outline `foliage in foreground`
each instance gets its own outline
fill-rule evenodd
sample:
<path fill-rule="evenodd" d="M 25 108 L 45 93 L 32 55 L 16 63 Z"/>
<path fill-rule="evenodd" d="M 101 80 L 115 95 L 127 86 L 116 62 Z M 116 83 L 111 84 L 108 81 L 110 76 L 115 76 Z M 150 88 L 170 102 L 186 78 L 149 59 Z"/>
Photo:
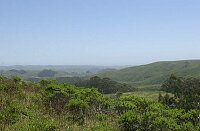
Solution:
<path fill-rule="evenodd" d="M 2 77 L 1 75 L 0 80 L 0 130 L 20 130 L 24 131 L 31 130 L 51 131 L 60 130 L 73 130 L 110 131 L 124 130 L 125 131 L 136 131 L 134 130 L 143 131 L 169 130 L 178 131 L 196 131 L 200 130 L 199 116 L 200 112 L 196 109 L 191 109 L 187 110 L 180 108 L 171 108 L 158 102 L 135 96 L 124 96 L 118 92 L 115 98 L 109 98 L 100 93 L 96 89 L 90 88 L 80 88 L 67 84 L 59 84 L 55 81 L 51 80 L 43 80 L 38 83 L 32 83 L 24 81 L 17 77 L 10 78 Z"/>
<path fill-rule="evenodd" d="M 198 131 L 200 128 L 199 117 L 200 111 L 198 110 L 191 110 L 187 111 L 183 109 L 172 109 L 157 102 L 146 100 L 146 99 L 133 96 L 124 96 L 119 99 L 121 99 L 118 106 L 117 105 L 121 117 L 120 118 L 120 122 L 122 129 L 122 130 L 129 131 L 139 130 L 140 131 L 145 131 L 149 130 L 154 131 L 161 131 L 166 130 L 181 131 L 185 130 L 192 131 Z"/>

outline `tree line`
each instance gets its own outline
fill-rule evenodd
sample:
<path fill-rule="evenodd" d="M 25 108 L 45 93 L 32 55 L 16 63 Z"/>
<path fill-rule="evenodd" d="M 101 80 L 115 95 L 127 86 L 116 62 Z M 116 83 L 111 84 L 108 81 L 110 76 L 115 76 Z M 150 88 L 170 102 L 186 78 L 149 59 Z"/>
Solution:
<path fill-rule="evenodd" d="M 104 94 L 109 94 L 119 92 L 126 92 L 133 91 L 137 90 L 133 87 L 129 85 L 124 83 L 120 83 L 116 81 L 112 80 L 109 78 L 101 78 L 97 76 L 93 76 L 95 77 L 92 77 L 88 80 L 81 81 L 75 84 L 76 86 L 80 87 L 97 88 L 99 92 L 103 93 Z"/>

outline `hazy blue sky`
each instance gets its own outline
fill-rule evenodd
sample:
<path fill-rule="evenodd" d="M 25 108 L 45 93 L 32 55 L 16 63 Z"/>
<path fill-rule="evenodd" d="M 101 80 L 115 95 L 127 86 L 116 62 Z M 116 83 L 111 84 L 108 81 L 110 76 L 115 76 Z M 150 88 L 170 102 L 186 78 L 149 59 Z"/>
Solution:
<path fill-rule="evenodd" d="M 49 65 L 47 64 L 60 65 L 121 65 L 134 65 L 163 60 L 200 59 L 200 0 L 0 0 L 0 65 L 7 65 L 20 64 L 24 65 L 37 64 Z"/>

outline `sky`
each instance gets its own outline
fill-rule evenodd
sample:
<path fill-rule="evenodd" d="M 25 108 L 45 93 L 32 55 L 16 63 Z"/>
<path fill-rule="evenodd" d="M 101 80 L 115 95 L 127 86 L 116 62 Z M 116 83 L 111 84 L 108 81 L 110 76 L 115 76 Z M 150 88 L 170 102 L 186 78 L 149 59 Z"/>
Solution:
<path fill-rule="evenodd" d="M 182 60 L 189 59 L 200 59 L 200 0 L 0 0 L 0 65 L 136 65 L 160 61 Z"/>

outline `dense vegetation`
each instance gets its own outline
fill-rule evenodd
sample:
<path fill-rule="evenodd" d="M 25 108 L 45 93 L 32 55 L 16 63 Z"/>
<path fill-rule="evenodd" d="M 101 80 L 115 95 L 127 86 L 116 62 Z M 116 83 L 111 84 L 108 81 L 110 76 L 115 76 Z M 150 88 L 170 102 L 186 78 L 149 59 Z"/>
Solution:
<path fill-rule="evenodd" d="M 81 81 L 77 83 L 76 82 L 76 86 L 80 87 L 97 88 L 99 92 L 106 94 L 109 94 L 119 92 L 124 92 L 133 91 L 136 89 L 131 86 L 127 84 L 123 83 L 123 84 L 112 80 L 109 78 L 103 78 L 101 79 L 100 77 L 96 76 L 92 77 L 89 80 Z"/>
<path fill-rule="evenodd" d="M 129 85 L 124 83 L 120 83 L 112 80 L 108 78 L 105 78 L 101 79 L 100 77 L 94 76 L 96 77 L 91 77 L 88 81 L 88 78 L 84 77 L 57 77 L 54 79 L 60 83 L 68 83 L 72 85 L 76 85 L 78 87 L 82 87 L 95 88 L 100 92 L 104 94 L 109 94 L 119 92 L 128 92 L 137 90 L 133 87 Z M 38 82 L 42 80 L 42 78 L 30 78 L 27 80 L 34 82 Z"/>
<path fill-rule="evenodd" d="M 157 84 L 160 85 L 173 73 L 176 75 L 184 77 L 191 77 L 200 78 L 200 61 L 198 60 L 190 60 L 186 61 L 162 62 L 158 62 L 150 64 L 140 66 L 136 66 L 122 69 L 120 70 L 116 70 L 99 74 L 100 77 L 108 77 L 112 79 L 120 82 L 124 82 L 135 86 L 138 87 L 149 85 L 153 85 Z"/>
<path fill-rule="evenodd" d="M 132 131 L 136 130 L 141 131 L 148 131 L 146 130 L 155 131 L 166 131 L 170 130 L 177 131 L 196 131 L 200 130 L 199 116 L 200 112 L 197 108 L 193 108 L 192 103 L 187 104 L 192 108 L 178 107 L 172 107 L 163 102 L 161 103 L 143 98 L 134 96 L 133 95 L 125 96 L 121 93 L 117 93 L 114 98 L 107 97 L 100 93 L 95 88 L 80 88 L 65 83 L 61 84 L 54 80 L 43 80 L 38 83 L 33 83 L 22 80 L 18 77 L 8 78 L 1 76 L 0 81 L 0 130 L 18 130 L 22 131 L 33 130 L 49 131 L 62 130 L 74 130 L 76 131 L 81 130 L 117 131 L 117 130 Z M 163 84 L 163 88 L 168 87 L 173 88 L 173 79 L 171 78 Z M 180 96 L 185 100 L 186 95 Z M 197 86 L 192 86 L 193 88 L 197 88 Z M 195 96 L 200 94 L 196 93 Z M 192 82 L 192 84 L 197 85 Z"/>
<path fill-rule="evenodd" d="M 170 93 L 174 94 L 174 96 L 173 97 L 169 97 L 167 94 L 165 97 L 160 96 L 159 100 L 164 103 L 170 106 L 172 106 L 178 108 L 183 108 L 187 110 L 192 109 L 200 109 L 200 79 L 192 78 L 185 78 L 177 77 L 173 75 L 171 75 L 171 77 L 167 80 L 166 80 L 162 86 L 162 90 L 167 92 Z"/>
<path fill-rule="evenodd" d="M 102 125 L 110 123 L 110 121 L 108 118 L 106 122 L 103 121 L 107 115 L 102 113 L 110 108 L 112 101 L 108 98 L 104 96 L 95 89 L 82 88 L 78 88 L 74 86 L 66 84 L 59 84 L 53 80 L 43 80 L 39 83 L 32 83 L 24 81 L 17 77 L 14 77 L 10 79 L 5 77 L 0 77 L 0 102 L 1 100 L 0 109 L 0 130 L 20 130 L 24 131 L 31 130 L 69 130 L 81 130 L 83 125 L 87 128 L 103 128 Z M 98 125 L 94 124 L 98 121 Z M 106 126 L 105 129 L 110 127 Z"/>

